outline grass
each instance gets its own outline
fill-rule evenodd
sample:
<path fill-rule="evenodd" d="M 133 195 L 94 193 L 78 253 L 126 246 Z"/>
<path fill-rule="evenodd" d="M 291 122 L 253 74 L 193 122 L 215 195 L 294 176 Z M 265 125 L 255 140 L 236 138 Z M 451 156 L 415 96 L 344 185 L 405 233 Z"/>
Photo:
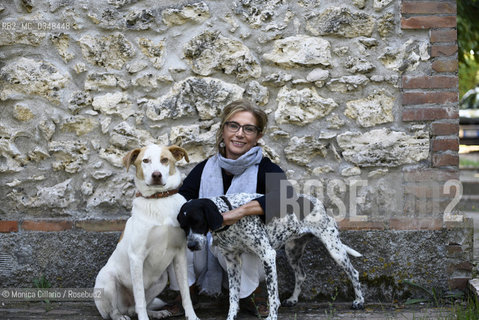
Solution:
<path fill-rule="evenodd" d="M 459 320 L 479 320 L 479 302 L 477 297 L 473 295 L 471 296 L 467 296 L 461 291 L 449 291 L 445 292 L 434 288 L 427 288 L 411 281 L 405 280 L 404 283 L 422 292 L 425 297 L 409 299 L 406 301 L 405 305 L 423 304 L 431 305 L 435 307 L 444 307 L 452 304 L 451 311 L 451 315 L 443 318 L 446 320 L 452 319 Z"/>
<path fill-rule="evenodd" d="M 44 289 L 46 289 L 51 288 L 51 284 L 42 274 L 42 276 L 33 280 L 33 284 L 35 288 Z"/>
<path fill-rule="evenodd" d="M 460 305 L 456 304 L 453 306 L 453 310 L 452 310 L 455 317 L 454 319 L 461 320 L 479 320 L 479 302 L 476 296 L 472 298 L 470 297 L 467 301 L 465 305 Z"/>
<path fill-rule="evenodd" d="M 40 289 L 48 289 L 52 287 L 50 282 L 42 275 L 41 277 L 37 278 L 34 279 L 33 282 L 34 287 Z M 43 301 L 49 305 L 50 303 L 51 302 L 47 299 Z"/>
<path fill-rule="evenodd" d="M 468 159 L 463 157 L 460 157 L 460 167 L 462 168 L 466 167 L 467 168 L 479 168 L 479 161 L 477 160 Z"/>
<path fill-rule="evenodd" d="M 418 284 L 408 280 L 404 280 L 404 284 L 408 285 L 421 291 L 425 297 L 409 299 L 405 303 L 405 305 L 411 305 L 421 303 L 426 303 L 431 304 L 436 307 L 441 306 L 448 302 L 453 301 L 464 298 L 464 293 L 461 291 L 451 291 L 443 292 L 442 290 L 435 288 L 427 288 Z"/>
<path fill-rule="evenodd" d="M 328 301 L 328 309 L 325 313 L 328 317 L 328 319 L 333 319 L 335 316 L 337 311 L 336 310 L 334 307 L 334 303 L 338 297 L 339 291 L 337 287 L 335 288 L 335 292 L 332 296 L 331 294 L 331 301 Z"/>

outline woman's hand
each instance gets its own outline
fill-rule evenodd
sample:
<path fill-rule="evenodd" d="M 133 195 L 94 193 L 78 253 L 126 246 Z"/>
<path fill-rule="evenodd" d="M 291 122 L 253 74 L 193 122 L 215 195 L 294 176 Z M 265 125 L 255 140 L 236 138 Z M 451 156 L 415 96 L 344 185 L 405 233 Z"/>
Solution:
<path fill-rule="evenodd" d="M 231 225 L 235 223 L 245 216 L 252 215 L 262 215 L 264 214 L 263 210 L 258 201 L 254 200 L 250 202 L 245 204 L 244 205 L 230 211 L 223 213 L 223 225 Z"/>
<path fill-rule="evenodd" d="M 241 219 L 244 215 L 243 214 L 239 208 L 238 208 L 230 211 L 228 211 L 222 214 L 223 216 L 223 225 L 231 225 L 235 223 Z"/>

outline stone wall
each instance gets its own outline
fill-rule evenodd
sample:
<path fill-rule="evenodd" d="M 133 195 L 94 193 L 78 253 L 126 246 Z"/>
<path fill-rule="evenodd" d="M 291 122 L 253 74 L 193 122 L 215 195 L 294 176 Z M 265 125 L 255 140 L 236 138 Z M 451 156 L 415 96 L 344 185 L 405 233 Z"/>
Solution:
<path fill-rule="evenodd" d="M 55 254 L 55 248 L 69 236 L 114 240 L 98 232 L 119 232 L 129 214 L 134 190 L 132 175 L 122 168 L 121 159 L 128 150 L 150 143 L 177 144 L 188 150 L 192 162 L 180 164 L 184 173 L 214 152 L 214 135 L 218 127 L 217 118 L 225 104 L 243 97 L 254 101 L 268 113 L 270 124 L 262 143 L 267 154 L 285 170 L 301 191 L 312 192 L 325 200 L 343 230 L 357 230 L 358 241 L 370 231 L 396 245 L 418 241 L 388 236 L 391 232 L 457 232 L 463 236 L 442 244 L 434 239 L 423 254 L 434 254 L 434 246 L 458 245 L 464 253 L 453 261 L 446 255 L 437 256 L 441 268 L 467 261 L 469 239 L 462 223 L 455 223 L 456 229 L 447 229 L 444 214 L 452 221 L 461 219 L 448 216 L 454 209 L 459 189 L 457 184 L 458 146 L 456 5 L 454 1 L 404 2 L 397 0 L 354 0 L 350 1 L 316 0 L 161 1 L 143 0 L 74 1 L 70 0 L 16 0 L 0 4 L 0 174 L 2 202 L 0 209 L 0 282 L 25 286 L 29 279 L 44 274 L 65 274 L 61 267 L 71 256 Z M 39 244 L 31 245 L 31 251 L 14 247 L 11 242 L 23 244 L 44 239 L 55 239 L 50 251 L 41 253 L 56 257 L 53 270 L 46 264 L 30 265 L 26 256 L 38 253 Z M 450 267 L 448 276 L 432 281 L 435 286 L 447 288 L 446 278 L 461 284 L 470 276 L 470 271 Z M 91 258 L 92 275 L 104 262 L 86 248 L 77 252 Z M 399 264 L 394 283 L 398 284 L 406 275 Z M 360 271 L 369 277 L 371 265 L 364 261 Z M 362 247 L 364 254 L 374 253 L 375 243 Z M 92 278 L 81 278 L 75 285 L 90 285 Z M 421 274 L 407 273 L 408 278 L 424 279 Z M 5 265 L 15 265 L 21 275 Z M 315 298 L 311 290 L 306 298 Z"/>

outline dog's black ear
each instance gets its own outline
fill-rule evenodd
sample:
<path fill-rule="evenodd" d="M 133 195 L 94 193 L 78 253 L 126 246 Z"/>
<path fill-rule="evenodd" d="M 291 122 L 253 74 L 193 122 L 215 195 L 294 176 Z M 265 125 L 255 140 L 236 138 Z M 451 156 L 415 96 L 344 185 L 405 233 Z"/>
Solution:
<path fill-rule="evenodd" d="M 204 212 L 209 228 L 213 231 L 214 231 L 222 227 L 223 221 L 223 217 L 219 211 L 218 208 L 212 200 L 206 199 L 201 199 L 204 200 L 203 205 Z"/>
<path fill-rule="evenodd" d="M 179 223 L 181 228 L 185 231 L 186 234 L 188 234 L 189 230 L 186 214 L 188 202 L 184 204 L 183 204 L 178 215 L 177 214 L 177 219 Z"/>

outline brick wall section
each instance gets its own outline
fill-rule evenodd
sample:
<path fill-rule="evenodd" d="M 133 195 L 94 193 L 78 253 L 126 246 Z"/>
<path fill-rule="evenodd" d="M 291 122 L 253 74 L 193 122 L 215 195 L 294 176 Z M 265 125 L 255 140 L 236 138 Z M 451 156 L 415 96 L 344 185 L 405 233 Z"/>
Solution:
<path fill-rule="evenodd" d="M 430 35 L 430 39 L 431 43 L 450 42 L 457 41 L 457 34 L 456 30 L 452 29 L 432 29 Z"/>
<path fill-rule="evenodd" d="M 457 109 L 452 107 L 449 108 L 437 107 L 417 108 L 411 107 L 413 108 L 405 108 L 403 112 L 403 121 L 426 121 L 439 120 L 443 121 L 445 119 L 449 119 L 454 120 L 457 124 L 458 114 Z"/>
<path fill-rule="evenodd" d="M 434 139 L 432 145 L 432 150 L 433 152 L 442 151 L 452 150 L 453 151 L 458 151 L 459 149 L 459 139 L 457 138 L 445 138 L 441 139 Z"/>
<path fill-rule="evenodd" d="M 64 220 L 48 220 L 8 221 L 0 221 L 0 233 L 37 232 L 75 232 L 79 231 L 94 232 L 122 232 L 125 226 L 127 220 L 82 220 L 78 221 Z M 438 230 L 446 226 L 442 218 L 434 219 L 429 218 L 425 219 L 401 219 L 393 218 L 388 221 L 357 221 L 348 218 L 338 221 L 338 225 L 341 230 Z"/>
<path fill-rule="evenodd" d="M 448 258 L 450 258 L 452 262 L 448 265 L 446 271 L 449 277 L 448 283 L 450 290 L 459 289 L 463 290 L 466 289 L 473 267 L 473 265 L 469 262 L 472 261 L 472 250 L 468 250 L 473 246 L 473 243 L 462 242 L 464 243 L 458 243 L 451 239 L 451 240 L 446 247 Z M 457 228 L 460 224 L 460 222 L 446 222 L 446 228 L 451 229 Z M 474 233 L 473 224 L 468 232 Z"/>
<path fill-rule="evenodd" d="M 456 16 L 448 17 L 426 16 L 421 16 L 419 17 L 414 17 L 410 18 L 402 19 L 401 24 L 402 29 L 426 29 L 438 27 L 444 28 L 449 27 L 456 27 Z"/>
<path fill-rule="evenodd" d="M 431 55 L 432 57 L 451 56 L 456 54 L 458 50 L 458 46 L 456 45 L 432 45 L 431 48 Z"/>
<path fill-rule="evenodd" d="M 123 231 L 127 220 L 82 220 L 75 222 L 75 228 L 87 231 L 102 232 Z"/>
<path fill-rule="evenodd" d="M 444 104 L 458 102 L 457 92 L 404 92 L 402 96 L 403 101 L 403 105 L 415 105 L 436 104 Z"/>
<path fill-rule="evenodd" d="M 458 167 L 459 163 L 458 148 L 458 117 L 457 104 L 459 99 L 458 92 L 457 36 L 456 25 L 456 1 L 403 1 L 401 5 L 401 29 L 413 32 L 428 32 L 430 43 L 431 69 L 425 74 L 407 74 L 402 77 L 402 101 L 403 109 L 402 120 L 408 122 L 425 122 L 430 125 L 431 139 L 431 167 Z"/>
<path fill-rule="evenodd" d="M 458 81 L 458 76 L 444 76 L 438 75 L 436 76 L 423 76 L 409 77 L 407 76 L 402 79 L 402 87 L 405 89 L 417 89 L 421 88 L 426 89 L 444 89 L 453 88 L 457 85 Z"/>
<path fill-rule="evenodd" d="M 431 124 L 431 135 L 436 136 L 444 136 L 455 135 L 459 130 L 459 124 L 457 123 L 446 123 L 436 122 Z"/>
<path fill-rule="evenodd" d="M 16 221 L 0 221 L 0 233 L 4 233 L 17 232 L 18 230 L 18 222 Z"/>
<path fill-rule="evenodd" d="M 81 230 L 91 232 L 117 232 L 123 230 L 127 219 L 107 220 L 80 220 L 76 221 L 70 220 L 57 220 L 42 219 L 40 220 L 34 220 L 12 221 L 0 220 L 0 233 L 33 232 L 31 231 L 40 232 L 51 232 L 74 231 Z"/>
<path fill-rule="evenodd" d="M 403 1 L 401 8 L 401 12 L 404 14 L 456 14 L 456 8 L 455 3 L 451 2 L 424 1 L 413 2 Z"/>
<path fill-rule="evenodd" d="M 432 164 L 434 167 L 453 166 L 458 166 L 459 164 L 459 156 L 456 152 L 456 154 L 441 153 L 433 153 Z"/>
<path fill-rule="evenodd" d="M 26 220 L 21 223 L 21 229 L 24 231 L 42 231 L 49 232 L 60 231 L 64 231 L 72 229 L 73 225 L 72 221 L 64 220 Z"/>
<path fill-rule="evenodd" d="M 449 73 L 457 72 L 458 68 L 458 62 L 456 59 L 450 60 L 445 60 L 443 59 L 439 60 L 437 59 L 432 62 L 432 67 L 433 71 L 438 72 L 451 72 Z"/>

